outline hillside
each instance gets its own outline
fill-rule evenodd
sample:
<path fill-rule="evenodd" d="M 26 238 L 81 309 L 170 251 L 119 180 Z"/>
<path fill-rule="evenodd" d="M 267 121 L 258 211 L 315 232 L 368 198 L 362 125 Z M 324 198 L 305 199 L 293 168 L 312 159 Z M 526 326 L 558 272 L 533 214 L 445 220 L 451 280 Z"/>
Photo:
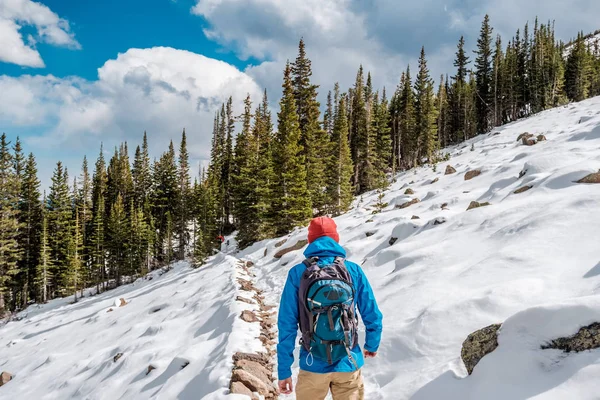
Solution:
<path fill-rule="evenodd" d="M 595 31 L 595 32 L 585 35 L 584 38 L 586 45 L 590 47 L 592 51 L 596 56 L 600 56 L 600 30 Z M 564 57 L 569 55 L 574 44 L 576 40 L 572 40 L 565 44 Z"/>
<path fill-rule="evenodd" d="M 503 127 L 447 150 L 452 158 L 439 165 L 398 174 L 383 200 L 388 204 L 381 213 L 373 214 L 377 193 L 369 193 L 356 200 L 352 211 L 336 219 L 348 258 L 362 265 L 373 287 L 384 316 L 384 335 L 378 358 L 368 361 L 364 371 L 367 399 L 595 399 L 600 389 L 600 350 L 567 355 L 557 350 L 540 350 L 540 346 L 557 337 L 574 335 L 580 327 L 600 321 L 600 249 L 596 227 L 600 226 L 600 185 L 579 184 L 575 181 L 600 170 L 600 97 L 582 102 L 555 109 Z M 14 379 L 0 388 L 0 397 L 10 399 L 214 399 L 226 397 L 232 363 L 231 356 L 237 351 L 261 351 L 258 323 L 246 323 L 237 318 L 241 311 L 256 309 L 253 305 L 234 301 L 240 289 L 237 278 L 250 279 L 263 291 L 266 303 L 277 304 L 289 267 L 303 260 L 301 250 L 290 251 L 277 260 L 273 255 L 307 237 L 305 227 L 285 237 L 260 242 L 241 252 L 226 249 L 197 271 L 180 262 L 167 272 L 159 272 L 116 290 L 69 304 L 70 298 L 28 308 L 17 320 L 0 327 L 0 370 L 12 372 Z M 502 323 L 496 351 L 484 358 L 469 377 L 460 359 L 461 345 L 470 333 L 494 323 Z M 547 140 L 528 147 L 516 139 L 521 133 L 544 134 Z M 237 266 L 240 259 L 254 262 L 253 277 Z M 473 200 L 491 205 L 466 211 Z M 465 181 L 466 171 L 481 170 L 481 175 Z M 420 202 L 405 208 L 396 208 L 414 199 Z M 445 175 L 447 164 L 455 168 L 457 173 Z M 522 187 L 531 187 L 526 192 L 513 193 Z M 117 308 L 122 297 L 128 304 Z M 409 187 L 415 194 L 404 194 Z"/>

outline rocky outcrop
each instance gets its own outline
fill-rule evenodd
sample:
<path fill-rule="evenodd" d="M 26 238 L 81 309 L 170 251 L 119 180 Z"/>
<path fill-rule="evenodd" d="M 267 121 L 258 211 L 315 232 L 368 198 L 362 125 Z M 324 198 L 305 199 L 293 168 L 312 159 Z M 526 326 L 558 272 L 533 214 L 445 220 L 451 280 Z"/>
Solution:
<path fill-rule="evenodd" d="M 293 245 L 289 247 L 280 250 L 273 256 L 278 259 L 289 253 L 293 251 L 299 250 L 301 249 L 308 244 L 308 241 L 304 239 L 298 241 Z"/>
<path fill-rule="evenodd" d="M 461 353 L 461 357 L 469 375 L 471 375 L 475 367 L 483 357 L 496 349 L 498 345 L 497 334 L 501 326 L 500 324 L 494 324 L 477 331 L 469 335 L 463 343 Z"/>
<path fill-rule="evenodd" d="M 480 203 L 476 201 L 472 201 L 468 207 L 467 210 L 468 211 L 472 209 L 478 208 L 491 205 L 489 202 Z"/>
<path fill-rule="evenodd" d="M 233 394 L 238 394 L 245 395 L 249 397 L 253 400 L 257 400 L 260 398 L 257 396 L 241 382 L 235 381 L 237 382 L 231 382 L 230 385 L 230 393 Z"/>
<path fill-rule="evenodd" d="M 276 323 L 273 317 L 272 310 L 275 306 L 266 305 L 261 290 L 255 287 L 253 281 L 237 278 L 243 290 L 253 293 L 252 301 L 245 297 L 237 296 L 236 300 L 257 305 L 259 310 L 254 311 L 246 310 L 242 311 L 240 318 L 247 323 L 260 323 L 260 333 L 258 338 L 264 347 L 265 353 L 248 353 L 238 352 L 233 355 L 234 364 L 229 387 L 231 394 L 243 394 L 253 399 L 263 398 L 268 400 L 277 398 L 278 392 L 273 383 L 273 369 L 272 358 L 275 354 L 275 342 L 276 334 L 273 328 Z M 254 265 L 253 263 L 240 261 L 237 266 L 250 276 L 255 277 L 251 270 Z"/>
<path fill-rule="evenodd" d="M 257 316 L 254 313 L 254 312 L 247 310 L 245 310 L 241 313 L 240 318 L 244 321 L 250 323 L 257 322 L 258 320 Z"/>
<path fill-rule="evenodd" d="M 374 235 L 375 235 L 376 232 L 370 231 L 369 231 L 365 233 L 366 237 L 370 237 Z"/>
<path fill-rule="evenodd" d="M 471 170 L 465 173 L 464 180 L 466 181 L 470 180 L 482 174 L 481 170 Z"/>
<path fill-rule="evenodd" d="M 548 139 L 543 135 L 541 134 L 537 136 L 537 142 L 545 141 Z"/>
<path fill-rule="evenodd" d="M 420 219 L 420 217 L 416 215 L 414 215 L 411 217 L 411 221 L 412 220 Z"/>
<path fill-rule="evenodd" d="M 113 358 L 113 362 L 117 362 L 123 355 L 123 353 L 117 353 Z"/>
<path fill-rule="evenodd" d="M 438 217 L 433 220 L 433 224 L 434 226 L 443 224 L 447 222 L 445 218 L 443 217 Z"/>
<path fill-rule="evenodd" d="M 256 303 L 252 300 L 242 296 L 237 296 L 236 299 L 236 301 L 244 302 L 245 303 L 250 304 L 254 304 Z"/>
<path fill-rule="evenodd" d="M 391 237 L 388 243 L 391 246 L 395 244 L 397 242 L 398 238 L 394 237 Z"/>
<path fill-rule="evenodd" d="M 527 139 L 535 137 L 534 136 L 534 135 L 527 132 L 523 132 L 525 133 L 520 134 L 517 139 L 517 143 L 519 141 L 523 141 Z"/>
<path fill-rule="evenodd" d="M 238 382 L 242 384 L 252 392 L 256 392 L 261 395 L 265 397 L 265 399 L 271 399 L 276 398 L 277 394 L 275 388 L 271 382 L 265 382 L 258 377 L 254 375 L 246 370 L 242 368 L 235 368 L 232 373 L 231 384 Z"/>
<path fill-rule="evenodd" d="M 119 299 L 120 303 L 119 307 L 122 307 L 128 304 L 126 300 L 123 298 L 121 298 Z"/>
<path fill-rule="evenodd" d="M 447 165 L 445 172 L 445 175 L 448 175 L 453 174 L 457 172 L 455 168 L 450 165 Z"/>
<path fill-rule="evenodd" d="M 534 187 L 532 186 L 527 185 L 520 188 L 515 191 L 514 190 L 514 194 L 520 194 L 525 192 Z"/>
<path fill-rule="evenodd" d="M 409 188 L 407 188 L 404 193 L 406 195 L 414 195 L 415 193 L 413 189 Z"/>
<path fill-rule="evenodd" d="M 581 352 L 600 348 L 600 323 L 596 322 L 588 326 L 581 328 L 578 333 L 570 337 L 560 338 L 551 341 L 549 344 L 541 346 L 544 349 L 555 349 L 562 350 L 566 352 Z"/>
<path fill-rule="evenodd" d="M 147 375 L 151 373 L 151 371 L 152 371 L 157 368 L 152 365 L 149 365 L 147 368 L 146 376 Z"/>
<path fill-rule="evenodd" d="M 9 382 L 11 379 L 12 381 L 13 376 L 11 373 L 4 371 L 0 374 L 0 386 L 2 386 Z"/>
<path fill-rule="evenodd" d="M 404 203 L 400 205 L 397 205 L 396 208 L 400 209 L 404 209 L 412 205 L 419 203 L 421 201 L 417 198 L 416 198 L 412 200 Z"/>
<path fill-rule="evenodd" d="M 431 183 L 432 184 L 437 183 L 439 180 L 440 179 L 436 177 Z"/>
<path fill-rule="evenodd" d="M 590 174 L 583 178 L 578 181 L 577 182 L 577 183 L 590 184 L 600 184 L 600 170 L 599 172 Z"/>

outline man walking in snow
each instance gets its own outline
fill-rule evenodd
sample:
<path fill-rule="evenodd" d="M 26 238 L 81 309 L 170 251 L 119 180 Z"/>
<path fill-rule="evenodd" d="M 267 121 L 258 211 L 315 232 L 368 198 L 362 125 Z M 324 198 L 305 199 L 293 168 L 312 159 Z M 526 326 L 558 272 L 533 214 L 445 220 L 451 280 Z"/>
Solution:
<path fill-rule="evenodd" d="M 308 231 L 308 240 L 310 244 L 304 253 L 308 259 L 290 269 L 281 299 L 278 318 L 279 340 L 277 348 L 279 389 L 282 394 L 290 394 L 293 390 L 291 369 L 298 327 L 301 331 L 300 370 L 296 387 L 296 400 L 323 400 L 331 389 L 333 400 L 364 400 L 364 388 L 361 370 L 365 358 L 376 357 L 382 330 L 382 316 L 369 283 L 361 268 L 356 264 L 345 260 L 346 252 L 339 244 L 339 236 L 335 222 L 326 216 L 312 219 Z M 359 345 L 357 332 L 358 320 L 356 312 L 357 308 L 366 327 L 366 338 L 363 354 Z"/>

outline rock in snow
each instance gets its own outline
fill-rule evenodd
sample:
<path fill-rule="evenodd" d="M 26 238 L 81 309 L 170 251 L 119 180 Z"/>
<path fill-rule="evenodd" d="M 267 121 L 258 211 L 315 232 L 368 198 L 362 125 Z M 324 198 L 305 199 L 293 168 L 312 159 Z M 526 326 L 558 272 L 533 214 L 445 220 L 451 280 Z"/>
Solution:
<path fill-rule="evenodd" d="M 599 172 L 590 174 L 578 181 L 578 183 L 595 184 L 600 184 L 600 170 Z"/>
<path fill-rule="evenodd" d="M 419 203 L 421 201 L 417 198 L 416 198 L 412 200 L 396 206 L 396 208 L 401 209 L 403 209 L 415 204 Z"/>
<path fill-rule="evenodd" d="M 472 170 L 470 171 L 469 171 L 465 174 L 464 179 L 466 181 L 470 180 L 480 175 L 481 175 L 481 170 Z"/>
<path fill-rule="evenodd" d="M 250 323 L 255 322 L 259 321 L 258 320 L 257 316 L 251 311 L 247 310 L 245 310 L 241 313 L 240 318 L 244 321 Z"/>
<path fill-rule="evenodd" d="M 523 193 L 534 187 L 532 186 L 528 185 L 520 188 L 515 191 L 514 190 L 514 194 L 518 194 Z"/>
<path fill-rule="evenodd" d="M 476 201 L 472 201 L 469 205 L 467 209 L 467 211 L 471 210 L 472 209 L 483 207 L 491 205 L 489 202 L 480 203 Z"/>
<path fill-rule="evenodd" d="M 475 367 L 483 357 L 495 350 L 498 346 L 497 333 L 501 326 L 500 324 L 494 324 L 477 331 L 469 335 L 463 343 L 461 353 L 461 357 L 469 375 L 471 375 Z"/>
<path fill-rule="evenodd" d="M 2 386 L 9 382 L 13 378 L 12 374 L 9 373 L 5 371 L 3 371 L 0 375 L 0 386 Z"/>
<path fill-rule="evenodd" d="M 447 165 L 445 172 L 445 175 L 449 175 L 453 174 L 457 172 L 455 168 L 450 165 Z"/>
<path fill-rule="evenodd" d="M 582 327 L 576 335 L 569 337 L 553 339 L 550 344 L 542 346 L 542 349 L 558 349 L 567 352 L 579 352 L 596 349 L 600 348 L 600 323 L 597 322 L 585 327 Z"/>
<path fill-rule="evenodd" d="M 302 239 L 297 241 L 294 245 L 280 250 L 273 256 L 277 259 L 278 259 L 289 253 L 293 251 L 299 250 L 301 249 L 309 243 L 306 239 Z"/>

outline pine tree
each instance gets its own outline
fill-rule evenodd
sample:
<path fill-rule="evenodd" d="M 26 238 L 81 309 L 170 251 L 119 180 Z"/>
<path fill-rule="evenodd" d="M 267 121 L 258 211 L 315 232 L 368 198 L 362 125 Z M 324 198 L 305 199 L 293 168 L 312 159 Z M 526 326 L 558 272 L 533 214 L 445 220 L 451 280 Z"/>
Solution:
<path fill-rule="evenodd" d="M 52 280 L 52 273 L 53 267 L 52 263 L 51 250 L 49 244 L 47 211 L 45 206 L 42 209 L 42 227 L 40 237 L 40 252 L 39 261 L 36 267 L 35 284 L 38 289 L 38 294 L 36 298 L 38 302 L 45 303 L 49 300 L 49 290 Z M 43 204 L 46 205 L 46 197 L 44 193 Z"/>
<path fill-rule="evenodd" d="M 173 238 L 173 227 L 172 216 L 170 211 L 168 211 L 166 217 L 166 222 L 164 238 L 165 238 L 164 251 L 165 255 L 164 259 L 167 265 L 171 263 L 174 257 Z"/>
<path fill-rule="evenodd" d="M 255 133 L 258 146 L 258 154 L 254 169 L 254 175 L 257 177 L 255 190 L 256 194 L 256 209 L 258 220 L 258 239 L 261 240 L 271 237 L 275 234 L 274 225 L 274 213 L 272 201 L 275 179 L 273 160 L 273 148 L 274 144 L 273 127 L 266 89 L 265 89 L 262 102 L 255 117 L 256 121 Z"/>
<path fill-rule="evenodd" d="M 566 87 L 566 92 L 569 99 L 573 101 L 581 101 L 587 98 L 589 94 L 591 70 L 591 62 L 592 58 L 587 48 L 583 33 L 579 33 L 576 41 L 572 48 L 567 60 L 565 73 Z"/>
<path fill-rule="evenodd" d="M 440 84 L 438 89 L 437 98 L 438 118 L 437 123 L 438 133 L 438 137 L 441 147 L 444 148 L 448 146 L 450 142 L 449 127 L 450 114 L 448 96 L 449 86 L 447 76 L 446 80 L 443 75 L 440 78 Z"/>
<path fill-rule="evenodd" d="M 93 204 L 92 199 L 92 181 L 89 173 L 87 157 L 84 156 L 82 167 L 82 173 L 80 179 L 80 186 L 76 195 L 75 206 L 79 213 L 81 228 L 81 243 L 80 256 L 81 262 L 80 277 L 83 282 L 87 282 L 91 275 L 90 237 Z M 83 286 L 80 288 L 83 290 Z"/>
<path fill-rule="evenodd" d="M 351 182 L 353 170 L 350 148 L 348 140 L 348 121 L 346 113 L 346 96 L 342 95 L 336 108 L 333 132 L 332 131 L 331 152 L 332 156 L 328 168 L 328 181 L 327 190 L 330 207 L 329 213 L 337 216 L 344 212 L 350 207 L 353 197 L 354 190 Z"/>
<path fill-rule="evenodd" d="M 422 48 L 419 63 L 419 71 L 415 83 L 415 103 L 417 150 L 418 160 L 419 164 L 424 157 L 430 163 L 435 163 L 437 160 L 437 152 L 439 147 L 437 135 L 437 129 L 436 122 L 438 114 L 436 108 L 433 87 L 433 82 L 429 74 L 424 48 Z"/>
<path fill-rule="evenodd" d="M 103 147 L 101 146 L 100 153 L 95 165 L 95 169 L 93 178 L 92 197 L 93 201 L 92 214 L 92 221 L 90 229 L 90 241 L 88 250 L 91 258 L 90 263 L 95 279 L 97 289 L 97 293 L 100 293 L 101 287 L 105 288 L 106 276 L 105 229 L 105 218 L 106 210 L 105 199 L 107 179 L 106 170 L 103 152 Z"/>
<path fill-rule="evenodd" d="M 371 182 L 368 182 L 372 176 L 372 172 L 369 162 L 369 132 L 367 106 L 365 100 L 367 91 L 365 90 L 363 69 L 360 65 L 353 91 L 353 99 L 351 110 L 352 110 L 350 130 L 351 149 L 354 166 L 354 182 L 358 194 L 368 191 L 371 187 Z"/>
<path fill-rule="evenodd" d="M 115 280 L 116 286 L 120 286 L 122 281 L 122 269 L 126 261 L 126 255 L 128 243 L 128 224 L 127 217 L 121 195 L 119 193 L 114 203 L 112 204 L 107 225 L 107 265 L 109 272 L 109 276 Z"/>
<path fill-rule="evenodd" d="M 185 257 L 185 250 L 189 240 L 188 223 L 190 218 L 189 211 L 190 184 L 189 167 L 189 157 L 187 149 L 187 143 L 185 130 L 183 130 L 179 154 L 178 185 L 176 219 L 176 230 L 179 242 L 178 251 L 178 258 L 182 261 Z"/>
<path fill-rule="evenodd" d="M 461 35 L 457 48 L 456 58 L 453 65 L 457 68 L 457 73 L 453 78 L 454 82 L 452 88 L 452 94 L 450 98 L 450 108 L 452 109 L 451 138 L 452 143 L 456 143 L 460 140 L 466 140 L 466 112 L 467 94 L 468 90 L 467 85 L 467 69 L 469 62 L 469 58 L 466 54 L 464 48 L 465 43 L 464 39 Z"/>
<path fill-rule="evenodd" d="M 328 142 L 327 132 L 320 128 L 320 105 L 317 99 L 317 92 L 318 86 L 311 83 L 310 79 L 312 75 L 311 62 L 306 55 L 304 41 L 300 39 L 298 56 L 291 66 L 291 71 L 293 82 L 294 97 L 296 103 L 299 127 L 301 134 L 299 143 L 303 149 L 301 153 L 305 158 L 307 187 L 313 208 L 321 212 L 325 205 L 324 189 L 325 185 L 325 159 L 327 155 L 325 150 Z"/>
<path fill-rule="evenodd" d="M 284 71 L 283 93 L 280 103 L 280 110 L 278 114 L 278 128 L 274 148 L 274 164 L 276 168 L 275 191 L 273 195 L 276 214 L 275 223 L 277 234 L 283 234 L 288 233 L 296 226 L 305 224 L 312 216 L 311 202 L 306 185 L 306 179 L 305 158 L 302 154 L 302 147 L 300 143 L 300 134 L 299 122 L 291 77 L 291 69 L 289 63 Z"/>
<path fill-rule="evenodd" d="M 233 115 L 233 102 L 232 97 L 229 97 L 226 107 L 226 134 L 223 151 L 223 160 L 221 180 L 222 181 L 224 197 L 223 201 L 224 219 L 224 233 L 230 233 L 234 230 L 231 222 L 232 208 L 232 199 L 231 176 L 232 165 L 234 156 L 233 151 L 233 138 L 235 131 L 235 119 Z"/>
<path fill-rule="evenodd" d="M 22 175 L 20 197 L 19 201 L 20 221 L 22 231 L 19 240 L 23 249 L 23 255 L 19 264 L 19 286 L 21 289 L 21 300 L 20 307 L 24 308 L 30 298 L 37 298 L 37 294 L 35 290 L 35 279 L 40 250 L 40 238 L 42 219 L 42 204 L 40 200 L 40 182 L 37 176 L 37 167 L 35 159 L 31 152 L 27 159 Z"/>
<path fill-rule="evenodd" d="M 74 213 L 74 220 L 69 245 L 70 261 L 68 273 L 69 291 L 74 294 L 74 302 L 78 302 L 77 291 L 79 289 L 83 289 L 82 271 L 83 267 L 82 255 L 83 243 L 83 233 L 84 227 L 80 218 L 81 210 L 76 206 Z M 75 179 L 74 188 L 74 202 L 77 196 L 77 184 Z"/>
<path fill-rule="evenodd" d="M 407 67 L 402 93 L 400 95 L 400 124 L 399 128 L 400 134 L 400 164 L 404 169 L 408 169 L 417 165 L 417 142 L 418 136 L 416 122 L 415 97 L 412 86 L 412 82 L 410 72 L 410 67 Z"/>
<path fill-rule="evenodd" d="M 477 97 L 476 101 L 477 115 L 477 131 L 482 133 L 490 131 L 490 124 L 491 108 L 493 104 L 493 98 L 492 85 L 493 81 L 492 72 L 492 62 L 491 39 L 492 29 L 489 23 L 489 17 L 486 13 L 481 29 L 476 51 L 477 57 L 475 61 L 476 72 Z"/>
<path fill-rule="evenodd" d="M 330 90 L 327 97 L 327 103 L 323 121 L 323 128 L 327 134 L 328 138 L 332 137 L 335 120 L 335 116 L 333 112 L 332 93 Z"/>
<path fill-rule="evenodd" d="M 2 134 L 0 141 L 0 317 L 2 317 L 7 310 L 5 300 L 11 296 L 11 286 L 13 286 L 15 277 L 19 273 L 18 262 L 22 254 L 22 250 L 18 242 L 21 227 L 19 221 L 19 192 L 20 188 L 18 176 L 15 170 L 14 157 L 10 152 L 9 145 L 5 134 Z"/>
<path fill-rule="evenodd" d="M 49 243 L 51 251 L 52 262 L 54 269 L 52 272 L 54 279 L 53 283 L 51 297 L 63 296 L 69 293 L 69 271 L 71 263 L 71 254 L 70 250 L 72 237 L 72 229 L 73 225 L 72 221 L 73 213 L 71 196 L 69 186 L 68 173 L 59 160 L 52 178 L 52 183 L 48 197 L 48 225 Z"/>
<path fill-rule="evenodd" d="M 175 160 L 175 150 L 171 140 L 168 152 L 163 153 L 158 162 L 155 162 L 154 167 L 153 179 L 154 183 L 152 204 L 153 208 L 153 214 L 156 225 L 157 232 L 156 249 L 159 261 L 172 261 L 174 255 L 167 256 L 166 250 L 172 248 L 172 243 L 167 237 L 167 231 L 168 217 L 171 218 L 170 235 L 173 236 L 173 215 L 176 215 L 177 195 L 178 190 L 177 183 L 177 168 Z"/>
<path fill-rule="evenodd" d="M 495 46 L 495 50 L 493 58 L 492 77 L 493 77 L 492 90 L 493 107 L 492 124 L 493 127 L 500 126 L 503 122 L 502 118 L 503 100 L 502 94 L 503 90 L 503 83 L 502 68 L 504 55 L 502 48 L 502 44 L 500 35 L 497 35 Z"/>
<path fill-rule="evenodd" d="M 373 173 L 374 179 L 374 187 L 378 189 L 383 189 L 387 188 L 388 184 L 386 173 L 390 165 L 390 156 L 392 152 L 391 146 L 389 106 L 385 89 L 384 87 L 381 101 L 374 102 L 372 124 L 374 135 L 373 162 L 374 169 Z"/>
<path fill-rule="evenodd" d="M 146 132 L 144 132 L 142 148 L 137 147 L 134 160 L 132 175 L 134 190 L 135 207 L 143 207 L 146 202 L 150 199 L 152 187 L 152 180 L 151 169 L 148 145 L 147 136 Z"/>
<path fill-rule="evenodd" d="M 238 231 L 237 240 L 240 248 L 244 248 L 258 239 L 258 218 L 256 206 L 258 201 L 255 189 L 258 183 L 254 168 L 256 164 L 257 160 L 259 145 L 256 133 L 260 119 L 258 115 L 255 120 L 257 125 L 252 130 L 252 104 L 249 94 L 244 101 L 244 112 L 242 116 L 242 129 L 236 139 L 234 165 L 234 176 L 233 180 L 235 207 L 235 213 Z"/>

